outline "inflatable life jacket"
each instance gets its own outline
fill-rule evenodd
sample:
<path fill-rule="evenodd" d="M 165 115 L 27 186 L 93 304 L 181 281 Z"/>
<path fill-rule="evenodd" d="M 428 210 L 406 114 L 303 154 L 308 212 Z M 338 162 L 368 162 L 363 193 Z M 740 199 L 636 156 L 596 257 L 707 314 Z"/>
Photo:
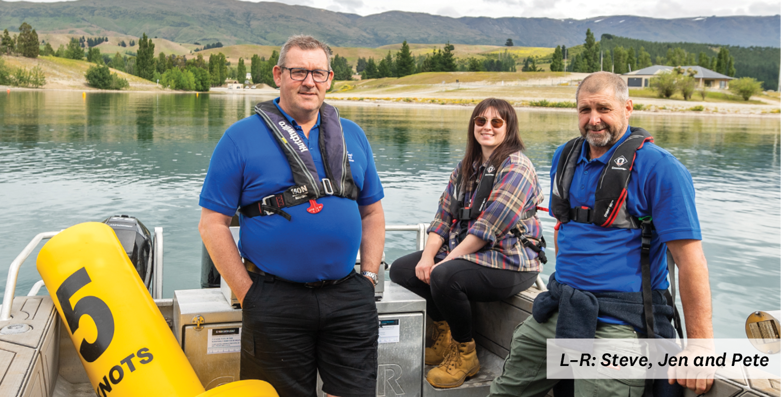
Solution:
<path fill-rule="evenodd" d="M 643 128 L 630 127 L 631 133 L 615 150 L 600 176 L 594 199 L 594 209 L 583 206 L 571 208 L 569 197 L 570 186 L 577 166 L 577 162 L 583 146 L 584 138 L 580 137 L 567 142 L 561 153 L 553 183 L 551 202 L 551 210 L 555 218 L 563 224 L 572 221 L 583 223 L 590 223 L 600 227 L 607 227 L 631 229 L 641 229 L 642 246 L 641 253 L 642 292 L 644 307 L 644 318 L 646 325 L 647 338 L 654 338 L 654 321 L 652 309 L 652 297 L 650 255 L 653 225 L 651 217 L 635 218 L 627 210 L 627 188 L 637 152 L 647 142 L 654 142 L 653 137 Z M 674 325 L 678 334 L 682 337 L 681 321 L 671 293 L 666 290 L 666 298 L 674 310 Z M 672 256 L 668 253 L 669 276 L 674 277 Z M 670 284 L 675 289 L 675 281 Z"/>
<path fill-rule="evenodd" d="M 560 223 L 566 223 L 572 220 L 581 223 L 592 223 L 601 227 L 628 228 L 640 228 L 641 224 L 638 219 L 629 214 L 626 206 L 627 188 L 637 151 L 647 142 L 654 142 L 652 137 L 645 129 L 631 127 L 631 134 L 616 149 L 604 169 L 599 179 L 599 184 L 595 193 L 594 208 L 589 208 L 584 206 L 571 208 L 569 200 L 569 191 L 577 163 L 584 141 L 583 137 L 575 138 L 566 144 L 561 154 L 554 179 L 551 200 L 551 209 L 554 216 Z"/>
<path fill-rule="evenodd" d="M 465 207 L 464 202 L 465 189 L 461 188 L 462 180 L 461 167 L 458 168 L 456 180 L 453 190 L 454 194 L 451 196 L 449 212 L 452 216 L 454 225 L 459 221 L 460 227 L 460 231 L 458 237 L 459 244 L 466 237 L 469 221 L 477 219 L 485 209 L 488 203 L 488 198 L 490 197 L 497 171 L 492 164 L 484 168 L 469 206 Z M 543 264 L 547 263 L 547 258 L 544 250 L 546 246 L 545 239 L 541 236 L 539 244 L 536 244 L 527 238 L 522 231 L 523 227 L 522 221 L 530 218 L 536 215 L 537 210 L 537 206 L 533 206 L 532 208 L 522 213 L 517 224 L 511 228 L 511 232 L 521 242 L 523 246 L 530 248 L 533 252 L 537 253 L 539 259 Z"/>
<path fill-rule="evenodd" d="M 307 211 L 314 214 L 322 210 L 322 204 L 315 203 L 317 199 L 326 196 L 335 196 L 356 200 L 359 192 L 351 173 L 342 127 L 337 109 L 325 103 L 321 104 L 320 113 L 321 122 L 319 137 L 319 146 L 327 178 L 320 179 L 314 161 L 306 145 L 282 113 L 272 101 L 267 101 L 256 104 L 255 111 L 263 120 L 285 155 L 291 169 L 295 184 L 281 193 L 270 195 L 259 201 L 241 207 L 239 212 L 248 217 L 263 216 L 278 214 L 290 221 L 291 216 L 282 209 L 310 202 L 310 206 Z"/>

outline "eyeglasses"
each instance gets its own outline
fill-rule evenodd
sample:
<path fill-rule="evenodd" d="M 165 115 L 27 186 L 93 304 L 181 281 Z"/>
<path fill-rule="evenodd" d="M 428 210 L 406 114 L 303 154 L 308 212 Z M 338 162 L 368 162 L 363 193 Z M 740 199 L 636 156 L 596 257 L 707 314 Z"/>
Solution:
<path fill-rule="evenodd" d="M 482 127 L 486 124 L 488 120 L 486 117 L 482 116 L 478 116 L 474 118 L 474 122 L 476 126 L 481 127 Z M 490 122 L 492 127 L 495 128 L 501 128 L 504 124 L 504 120 L 503 120 L 499 118 L 493 118 Z"/>
<path fill-rule="evenodd" d="M 331 71 L 327 70 L 317 69 L 313 70 L 309 70 L 302 68 L 294 68 L 280 67 L 284 70 L 289 70 L 290 76 L 292 80 L 299 81 L 303 81 L 307 79 L 308 74 L 312 74 L 313 80 L 318 83 L 323 83 L 327 81 Z"/>

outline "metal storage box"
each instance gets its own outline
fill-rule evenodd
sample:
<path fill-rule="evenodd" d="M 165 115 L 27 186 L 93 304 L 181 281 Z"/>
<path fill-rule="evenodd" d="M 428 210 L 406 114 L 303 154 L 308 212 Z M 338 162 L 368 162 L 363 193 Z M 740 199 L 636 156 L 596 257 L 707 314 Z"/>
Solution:
<path fill-rule="evenodd" d="M 234 309 L 219 289 L 175 290 L 174 297 L 174 333 L 204 386 L 208 389 L 239 379 L 241 309 Z M 378 373 L 377 396 L 418 396 L 422 395 L 425 325 L 425 300 L 400 286 L 386 280 L 382 299 L 376 302 L 381 326 L 378 353 Z"/>

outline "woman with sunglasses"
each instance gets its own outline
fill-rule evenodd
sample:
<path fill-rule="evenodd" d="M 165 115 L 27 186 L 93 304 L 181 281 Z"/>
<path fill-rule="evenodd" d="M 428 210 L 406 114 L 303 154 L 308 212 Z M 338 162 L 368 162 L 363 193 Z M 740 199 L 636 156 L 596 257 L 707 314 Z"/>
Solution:
<path fill-rule="evenodd" d="M 544 200 L 533 164 L 522 152 L 524 145 L 520 137 L 516 112 L 506 100 L 487 98 L 477 105 L 470 119 L 465 155 L 451 175 L 449 184 L 440 199 L 435 218 L 428 230 L 428 240 L 424 250 L 396 259 L 390 270 L 390 279 L 426 299 L 428 313 L 435 323 L 434 344 L 425 351 L 426 365 L 439 365 L 427 374 L 427 379 L 433 386 L 445 388 L 458 387 L 470 376 L 476 375 L 480 368 L 471 329 L 471 300 L 484 302 L 502 300 L 528 288 L 534 283 L 545 259 L 540 223 L 535 213 L 538 204 Z"/>

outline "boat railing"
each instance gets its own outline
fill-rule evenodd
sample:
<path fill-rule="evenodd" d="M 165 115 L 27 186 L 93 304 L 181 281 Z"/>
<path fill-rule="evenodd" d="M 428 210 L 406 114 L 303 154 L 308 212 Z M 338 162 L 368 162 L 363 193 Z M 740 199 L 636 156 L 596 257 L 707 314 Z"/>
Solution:
<path fill-rule="evenodd" d="M 10 320 L 19 272 L 22 265 L 26 260 L 35 250 L 41 241 L 50 239 L 60 232 L 56 232 L 46 232 L 40 233 L 33 238 L 23 250 L 12 262 L 9 268 L 6 283 L 2 305 L 0 305 L 0 321 L 6 321 Z M 150 293 L 154 299 L 161 299 L 163 294 L 162 288 L 163 282 L 163 227 L 155 227 L 154 239 L 155 253 L 152 267 L 154 271 L 150 288 Z M 36 296 L 44 284 L 43 280 L 39 280 L 32 287 L 26 296 Z"/>
<path fill-rule="evenodd" d="M 36 235 L 18 256 L 14 260 L 9 268 L 2 305 L 0 305 L 0 321 L 6 321 L 10 319 L 19 271 L 23 263 L 42 241 L 53 237 L 60 232 L 46 232 Z M 155 251 L 153 269 L 153 276 L 150 291 L 153 299 L 163 299 L 163 227 L 156 227 L 154 233 L 154 243 Z M 385 231 L 416 231 L 416 250 L 424 250 L 428 236 L 427 230 L 429 223 L 417 223 L 419 224 L 395 225 L 386 225 Z M 35 296 L 45 284 L 40 280 L 33 285 L 26 296 Z M 546 290 L 545 284 L 539 275 L 535 283 L 536 287 L 542 291 Z"/>

